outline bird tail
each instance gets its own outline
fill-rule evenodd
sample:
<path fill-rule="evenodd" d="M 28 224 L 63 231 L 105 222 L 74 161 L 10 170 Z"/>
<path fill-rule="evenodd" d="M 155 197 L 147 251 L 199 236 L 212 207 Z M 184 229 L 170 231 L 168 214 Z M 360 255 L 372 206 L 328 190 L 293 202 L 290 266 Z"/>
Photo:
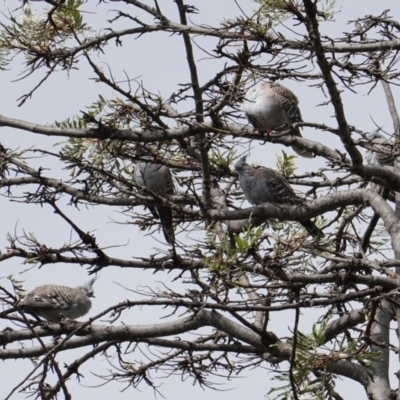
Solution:
<path fill-rule="evenodd" d="M 169 245 L 174 245 L 175 238 L 173 224 L 172 211 L 170 207 L 157 207 L 157 211 L 160 218 L 161 223 L 165 239 Z"/>
<path fill-rule="evenodd" d="M 325 236 L 323 232 L 310 220 L 306 220 L 308 221 L 300 221 L 300 223 L 307 231 L 307 232 L 315 238 L 322 238 Z"/>
<path fill-rule="evenodd" d="M 151 206 L 147 206 L 147 209 L 150 211 L 154 218 L 159 219 L 159 215 L 155 207 Z"/>
<path fill-rule="evenodd" d="M 295 152 L 301 156 L 305 158 L 312 158 L 313 156 L 313 152 L 303 149 L 294 145 L 292 147 Z M 294 136 L 301 137 L 303 137 L 302 136 L 299 129 L 297 128 L 292 128 L 291 132 Z"/>

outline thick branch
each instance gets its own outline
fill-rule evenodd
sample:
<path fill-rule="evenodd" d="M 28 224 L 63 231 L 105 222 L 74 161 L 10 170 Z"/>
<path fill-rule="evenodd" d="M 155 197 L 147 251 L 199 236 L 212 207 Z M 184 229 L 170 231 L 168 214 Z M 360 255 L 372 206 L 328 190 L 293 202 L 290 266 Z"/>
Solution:
<path fill-rule="evenodd" d="M 358 325 L 365 322 L 365 311 L 362 309 L 358 310 L 354 310 L 331 322 L 329 324 L 326 328 L 325 333 L 325 343 L 331 340 L 341 333 L 350 328 Z"/>
<path fill-rule="evenodd" d="M 338 192 L 312 201 L 307 202 L 300 206 L 284 205 L 279 205 L 267 203 L 257 206 L 234 211 L 209 210 L 210 217 L 216 220 L 247 220 L 252 217 L 252 225 L 258 225 L 270 218 L 274 218 L 291 221 L 303 221 L 317 216 L 329 211 L 333 211 L 338 207 L 342 207 L 350 205 L 357 205 L 368 202 L 384 221 L 386 227 L 390 230 L 394 221 L 394 211 L 382 198 L 379 194 L 372 190 L 366 189 L 357 189 L 355 190 Z"/>
<path fill-rule="evenodd" d="M 375 316 L 375 320 L 372 324 L 371 331 L 371 340 L 375 343 L 371 345 L 371 350 L 379 352 L 380 354 L 379 360 L 371 362 L 371 365 L 373 373 L 373 380 L 370 381 L 366 391 L 371 395 L 371 398 L 378 400 L 385 400 L 389 398 L 390 387 L 389 372 L 389 344 L 390 322 L 394 315 L 393 305 L 384 299 L 380 305 L 378 310 Z"/>

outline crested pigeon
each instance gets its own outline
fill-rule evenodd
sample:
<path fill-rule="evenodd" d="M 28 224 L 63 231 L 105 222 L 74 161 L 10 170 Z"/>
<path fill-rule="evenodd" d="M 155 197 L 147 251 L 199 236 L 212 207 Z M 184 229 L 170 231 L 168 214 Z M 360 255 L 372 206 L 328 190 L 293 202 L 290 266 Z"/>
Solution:
<path fill-rule="evenodd" d="M 66 286 L 48 284 L 39 286 L 28 293 L 17 305 L 19 309 L 44 318 L 50 321 L 58 322 L 65 317 L 73 320 L 81 317 L 88 313 L 92 305 L 90 298 L 94 298 L 93 284 L 98 277 L 94 277 L 83 285 L 74 288 Z M 1 313 L 1 316 L 17 311 L 16 309 L 11 309 Z"/>
<path fill-rule="evenodd" d="M 365 135 L 365 137 L 370 147 L 365 153 L 365 159 L 368 165 L 374 165 L 383 167 L 388 166 L 394 167 L 394 157 L 393 153 L 394 145 L 393 141 L 387 139 L 379 132 L 379 127 L 378 129 Z M 395 196 L 394 192 L 380 185 L 375 183 L 370 184 L 371 189 L 375 190 L 385 198 L 393 202 L 395 201 Z M 362 144 L 366 144 L 363 141 Z"/>
<path fill-rule="evenodd" d="M 390 154 L 393 150 L 394 143 L 387 139 L 380 133 L 378 129 L 365 135 L 368 144 L 370 144 L 372 148 L 368 149 L 365 153 L 365 159 L 369 165 L 390 166 L 394 166 L 394 156 Z"/>
<path fill-rule="evenodd" d="M 261 168 L 253 168 L 246 163 L 246 157 L 243 157 L 236 163 L 235 168 L 238 173 L 241 188 L 247 200 L 253 205 L 258 205 L 267 202 L 282 204 L 297 204 L 304 201 L 297 196 L 290 185 L 283 176 L 272 169 L 263 167 Z M 324 237 L 323 232 L 310 220 L 299 221 L 302 226 L 314 237 Z"/>
<path fill-rule="evenodd" d="M 167 166 L 149 162 L 140 162 L 135 166 L 134 179 L 137 185 L 164 196 L 173 195 L 174 193 L 174 186 L 171 171 Z M 155 207 L 148 207 L 151 212 L 155 217 L 160 219 L 165 239 L 169 245 L 173 245 L 175 238 L 173 225 L 172 210 L 170 206 L 159 206 Z"/>
<path fill-rule="evenodd" d="M 287 124 L 292 124 L 296 122 L 302 122 L 302 118 L 300 110 L 298 106 L 299 102 L 297 97 L 291 90 L 276 82 L 272 83 L 260 81 L 249 89 L 246 94 L 242 104 L 242 108 L 248 120 L 254 127 L 262 133 L 265 132 L 269 134 L 274 130 L 281 132 L 288 129 Z M 296 146 L 292 146 L 294 151 L 303 157 L 309 158 L 313 156 L 312 152 L 304 150 Z M 298 128 L 290 130 L 294 136 L 302 137 Z"/>

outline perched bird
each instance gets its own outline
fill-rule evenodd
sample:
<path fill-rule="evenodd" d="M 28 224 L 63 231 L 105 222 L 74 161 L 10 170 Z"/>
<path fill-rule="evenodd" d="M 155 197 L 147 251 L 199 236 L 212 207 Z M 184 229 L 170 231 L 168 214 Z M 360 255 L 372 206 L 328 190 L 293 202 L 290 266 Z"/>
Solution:
<path fill-rule="evenodd" d="M 358 21 L 355 21 L 355 32 L 360 36 L 360 40 L 362 41 L 367 40 L 367 33 L 362 33 L 364 29 L 363 25 Z M 368 29 L 368 24 L 366 26 Z"/>
<path fill-rule="evenodd" d="M 246 163 L 246 157 L 242 157 L 236 164 L 234 169 L 238 170 L 240 186 L 246 198 L 251 204 L 256 205 L 261 204 L 266 202 L 282 204 L 298 204 L 304 200 L 297 196 L 291 186 L 282 175 L 269 168 L 253 168 Z M 323 232 L 310 220 L 305 221 L 299 221 L 302 226 L 314 237 L 324 237 Z"/>
<path fill-rule="evenodd" d="M 292 91 L 278 83 L 271 83 L 260 81 L 248 90 L 242 104 L 242 108 L 249 122 L 258 130 L 262 133 L 265 132 L 269 134 L 276 129 L 279 133 L 288 129 L 287 124 L 292 124 L 296 122 L 302 122 L 302 118 L 300 110 L 298 106 L 299 102 L 297 97 Z M 313 156 L 312 152 L 304 150 L 296 146 L 293 146 L 294 151 L 300 155 L 309 158 Z M 295 136 L 302 137 L 298 128 L 290 130 Z"/>
<path fill-rule="evenodd" d="M 18 307 L 22 310 L 44 318 L 50 321 L 59 321 L 63 318 L 76 319 L 88 313 L 92 305 L 90 298 L 94 297 L 93 284 L 98 277 L 94 277 L 83 285 L 74 288 L 66 286 L 52 285 L 51 284 L 38 286 L 30 292 L 19 302 Z M 1 315 L 16 311 L 15 309 L 10 309 Z"/>
<path fill-rule="evenodd" d="M 390 166 L 394 167 L 394 155 L 392 154 L 394 146 L 394 143 L 386 138 L 380 133 L 378 129 L 365 135 L 368 144 L 371 148 L 367 149 L 365 153 L 365 159 L 368 165 L 372 165 L 383 166 L 381 167 Z M 395 201 L 395 193 L 388 188 L 387 188 L 375 183 L 371 183 L 370 187 L 384 197 L 393 202 Z"/>
<path fill-rule="evenodd" d="M 394 143 L 387 139 L 380 133 L 378 129 L 365 135 L 368 144 L 371 145 L 372 149 L 368 149 L 365 154 L 365 158 L 367 162 L 367 164 L 371 165 L 390 166 L 394 166 L 394 157 L 391 153 L 394 147 Z"/>
<path fill-rule="evenodd" d="M 148 162 L 140 162 L 135 166 L 134 179 L 137 185 L 159 194 L 166 196 L 174 194 L 174 186 L 172 176 L 170 170 L 167 166 Z M 156 207 L 148 207 L 149 209 L 156 218 L 160 218 L 161 223 L 165 239 L 166 239 L 167 243 L 173 245 L 175 238 L 173 224 L 172 211 L 170 207 L 166 206 L 158 206 Z"/>

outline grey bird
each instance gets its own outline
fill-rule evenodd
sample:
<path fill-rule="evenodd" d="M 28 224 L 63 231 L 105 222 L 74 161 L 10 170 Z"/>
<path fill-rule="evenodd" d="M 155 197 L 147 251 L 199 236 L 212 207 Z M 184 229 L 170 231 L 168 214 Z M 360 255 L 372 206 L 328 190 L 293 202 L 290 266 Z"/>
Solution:
<path fill-rule="evenodd" d="M 278 132 L 286 131 L 289 129 L 286 125 L 290 125 L 296 122 L 302 122 L 302 116 L 299 107 L 299 102 L 297 97 L 291 90 L 276 82 L 272 83 L 260 81 L 248 90 L 242 104 L 242 108 L 249 122 L 258 130 L 262 133 L 265 132 L 268 134 L 275 130 Z M 313 156 L 312 152 L 304 150 L 293 145 L 293 150 L 300 155 L 304 157 L 309 158 Z M 302 137 L 300 130 L 297 128 L 290 131 L 295 136 Z"/>
<path fill-rule="evenodd" d="M 243 157 L 236 163 L 235 168 L 239 175 L 239 180 L 241 188 L 247 200 L 253 205 L 258 205 L 267 202 L 281 204 L 300 204 L 303 200 L 297 196 L 290 185 L 283 176 L 272 169 L 263 167 L 261 168 L 252 168 L 246 161 L 246 157 Z M 302 226 L 314 237 L 324 237 L 323 232 L 310 220 L 299 221 Z"/>
<path fill-rule="evenodd" d="M 366 143 L 371 147 L 365 152 L 365 159 L 368 165 L 374 165 L 383 167 L 388 166 L 394 167 L 394 157 L 393 153 L 394 145 L 393 141 L 389 140 L 383 135 L 379 132 L 379 127 L 378 129 L 365 135 L 367 142 L 361 142 L 363 146 Z M 386 199 L 393 202 L 395 201 L 395 193 L 387 188 L 375 183 L 370 184 L 371 189 L 376 191 Z"/>
<path fill-rule="evenodd" d="M 169 196 L 174 194 L 174 186 L 171 171 L 167 166 L 149 162 L 140 162 L 135 166 L 134 179 L 137 185 L 164 196 Z M 165 239 L 169 245 L 173 245 L 175 240 L 172 212 L 171 206 L 158 206 L 156 207 L 148 207 L 154 217 L 159 218 L 161 223 Z"/>
<path fill-rule="evenodd" d="M 73 320 L 81 317 L 88 313 L 92 305 L 90 298 L 94 297 L 93 284 L 98 277 L 94 277 L 83 285 L 74 288 L 66 286 L 48 284 L 39 286 L 28 293 L 18 304 L 18 308 L 22 310 L 51 321 L 57 322 L 65 317 Z M 14 309 L 10 309 L 0 314 L 2 316 L 17 311 Z"/>
<path fill-rule="evenodd" d="M 368 149 L 365 154 L 365 158 L 368 165 L 390 166 L 394 166 L 394 156 L 391 154 L 393 150 L 394 144 L 393 142 L 387 139 L 380 133 L 378 129 L 365 135 L 368 144 L 371 145 L 372 149 Z"/>

